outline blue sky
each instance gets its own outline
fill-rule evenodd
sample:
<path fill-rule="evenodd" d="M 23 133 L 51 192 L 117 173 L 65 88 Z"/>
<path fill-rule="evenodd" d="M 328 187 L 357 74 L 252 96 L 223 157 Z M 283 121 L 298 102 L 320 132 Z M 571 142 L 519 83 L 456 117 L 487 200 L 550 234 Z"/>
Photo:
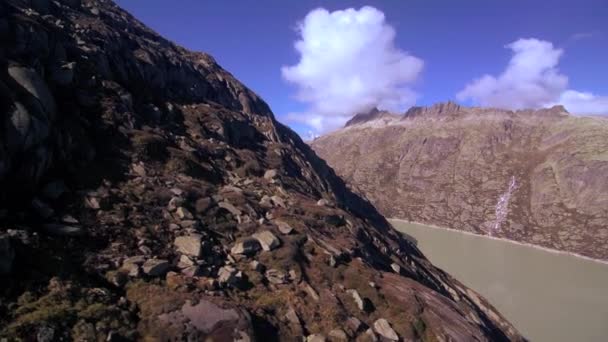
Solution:
<path fill-rule="evenodd" d="M 303 119 L 319 110 L 319 103 L 314 100 L 298 101 L 296 95 L 310 79 L 294 76 L 289 83 L 280 69 L 284 66 L 296 66 L 302 57 L 293 44 L 302 38 L 297 26 L 312 10 L 321 7 L 330 12 L 352 8 L 357 12 L 364 6 L 371 6 L 384 16 L 380 26 L 392 28 L 395 35 L 388 47 L 421 61 L 423 65 L 413 78 L 402 79 L 405 85 L 399 83 L 398 91 L 406 88 L 417 94 L 397 103 L 403 106 L 412 104 L 425 105 L 452 99 L 467 104 L 487 104 L 502 103 L 510 99 L 503 97 L 501 102 L 492 101 L 493 96 L 500 96 L 503 89 L 512 88 L 500 79 L 516 50 L 504 47 L 523 38 L 533 38 L 553 45 L 533 45 L 534 51 L 559 52 L 559 61 L 543 67 L 541 79 L 534 81 L 544 85 L 547 77 L 546 73 L 558 73 L 560 77 L 567 77 L 567 87 L 557 91 L 561 94 L 566 88 L 577 91 L 574 95 L 592 93 L 596 103 L 605 103 L 608 88 L 608 0 L 538 1 L 521 0 L 509 1 L 470 0 L 466 1 L 411 0 L 407 1 L 295 1 L 273 0 L 243 1 L 216 1 L 182 0 L 173 3 L 163 0 L 118 0 L 117 3 L 160 34 L 189 49 L 209 52 L 224 67 L 268 102 L 278 119 L 288 124 L 303 136 L 310 130 L 322 132 L 334 127 L 325 127 L 325 120 L 315 128 L 308 120 L 292 120 L 302 113 Z M 492 75 L 490 90 L 480 90 L 486 83 L 472 87 L 459 98 L 455 95 L 484 74 Z M 337 114 L 352 115 L 352 106 Z M 333 20 L 331 16 L 326 16 L 320 22 Z M 327 84 L 313 80 L 316 86 Z"/>

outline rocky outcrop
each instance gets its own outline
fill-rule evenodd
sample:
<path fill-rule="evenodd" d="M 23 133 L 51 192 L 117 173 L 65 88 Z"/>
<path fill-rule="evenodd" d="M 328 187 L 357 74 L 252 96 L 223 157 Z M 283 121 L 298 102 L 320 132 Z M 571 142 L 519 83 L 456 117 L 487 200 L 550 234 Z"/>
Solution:
<path fill-rule="evenodd" d="M 386 216 L 505 238 L 600 259 L 608 260 L 608 154 L 608 121 L 601 118 L 570 116 L 561 105 L 549 109 L 513 111 L 488 108 L 468 108 L 450 102 L 427 107 L 413 107 L 403 116 L 387 122 L 366 121 L 316 139 L 311 146 L 341 175 L 377 206 Z"/>
<path fill-rule="evenodd" d="M 350 341 L 364 335 L 379 317 L 387 320 L 402 339 L 452 339 L 456 336 L 474 336 L 478 340 L 522 340 L 521 336 L 484 299 L 469 300 L 464 286 L 430 264 L 412 244 L 398 236 L 371 204 L 348 190 L 343 181 L 293 132 L 276 121 L 268 106 L 206 54 L 188 51 L 160 37 L 108 0 L 8 0 L 0 3 L 0 104 L 3 112 L 0 139 L 0 283 L 0 340 L 182 340 L 247 341 L 320 339 L 356 320 L 362 327 L 348 330 Z M 402 272 L 390 283 L 399 287 L 395 299 L 387 299 L 382 286 L 369 287 L 369 281 L 380 285 L 393 263 L 399 264 Z M 349 291 L 356 291 L 371 310 L 361 312 Z M 424 294 L 438 315 L 423 315 L 430 310 L 415 297 Z M 443 319 L 457 315 L 457 321 Z"/>

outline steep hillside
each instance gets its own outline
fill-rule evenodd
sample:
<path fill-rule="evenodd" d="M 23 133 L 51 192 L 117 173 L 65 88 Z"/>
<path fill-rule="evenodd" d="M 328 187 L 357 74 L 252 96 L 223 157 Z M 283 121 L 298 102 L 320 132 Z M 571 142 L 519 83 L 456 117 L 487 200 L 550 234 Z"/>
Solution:
<path fill-rule="evenodd" d="M 308 341 L 335 340 L 374 340 L 379 335 L 390 340 L 524 340 L 484 299 L 429 263 L 416 248 L 396 234 L 373 206 L 347 189 L 342 180 L 293 132 L 276 122 L 268 106 L 206 54 L 191 52 L 166 41 L 108 0 L 9 0 L 0 3 L 0 98 L 2 130 L 0 144 L 0 339 L 36 341 L 113 341 L 130 340 L 249 341 L 296 340 L 308 335 Z"/>
<path fill-rule="evenodd" d="M 488 108 L 466 108 L 453 103 L 445 103 L 426 108 L 418 107 L 410 109 L 406 114 L 387 121 L 365 120 L 315 140 L 311 145 L 345 180 L 358 188 L 385 216 L 432 224 L 482 234 L 487 234 L 602 259 L 608 259 L 608 119 L 570 116 L 562 107 L 533 111 L 510 111 Z"/>

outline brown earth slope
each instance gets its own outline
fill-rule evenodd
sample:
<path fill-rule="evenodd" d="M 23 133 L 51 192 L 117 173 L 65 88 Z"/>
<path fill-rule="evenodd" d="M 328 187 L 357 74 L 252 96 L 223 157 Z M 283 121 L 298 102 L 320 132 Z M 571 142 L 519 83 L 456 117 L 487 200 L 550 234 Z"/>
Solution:
<path fill-rule="evenodd" d="M 608 260 L 608 119 L 570 116 L 562 107 L 533 111 L 511 111 L 487 108 L 465 108 L 450 102 L 426 108 L 412 108 L 403 116 L 394 116 L 380 120 L 363 120 L 315 140 L 311 145 L 346 181 L 353 184 L 386 216 L 501 237 L 601 259 Z"/>
<path fill-rule="evenodd" d="M 0 189 L 0 339 L 52 341 L 190 340 L 231 341 L 311 340 L 373 340 L 378 334 L 390 339 L 477 341 L 522 340 L 521 336 L 483 299 L 429 263 L 417 249 L 395 233 L 373 206 L 348 190 L 342 180 L 293 132 L 276 121 L 267 105 L 221 67 L 208 54 L 190 52 L 163 39 L 109 1 L 49 0 L 0 1 Z"/>

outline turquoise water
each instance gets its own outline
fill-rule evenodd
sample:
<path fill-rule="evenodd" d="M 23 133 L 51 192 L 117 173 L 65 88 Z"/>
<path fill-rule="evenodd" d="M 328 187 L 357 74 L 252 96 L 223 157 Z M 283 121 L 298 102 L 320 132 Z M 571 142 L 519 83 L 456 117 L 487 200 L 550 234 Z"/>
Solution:
<path fill-rule="evenodd" d="M 496 239 L 396 220 L 390 220 L 396 229 L 417 239 L 418 246 L 432 263 L 441 268 L 488 299 L 523 334 L 532 341 L 608 341 L 608 264 L 596 262 L 571 255 L 549 251 Z"/>

